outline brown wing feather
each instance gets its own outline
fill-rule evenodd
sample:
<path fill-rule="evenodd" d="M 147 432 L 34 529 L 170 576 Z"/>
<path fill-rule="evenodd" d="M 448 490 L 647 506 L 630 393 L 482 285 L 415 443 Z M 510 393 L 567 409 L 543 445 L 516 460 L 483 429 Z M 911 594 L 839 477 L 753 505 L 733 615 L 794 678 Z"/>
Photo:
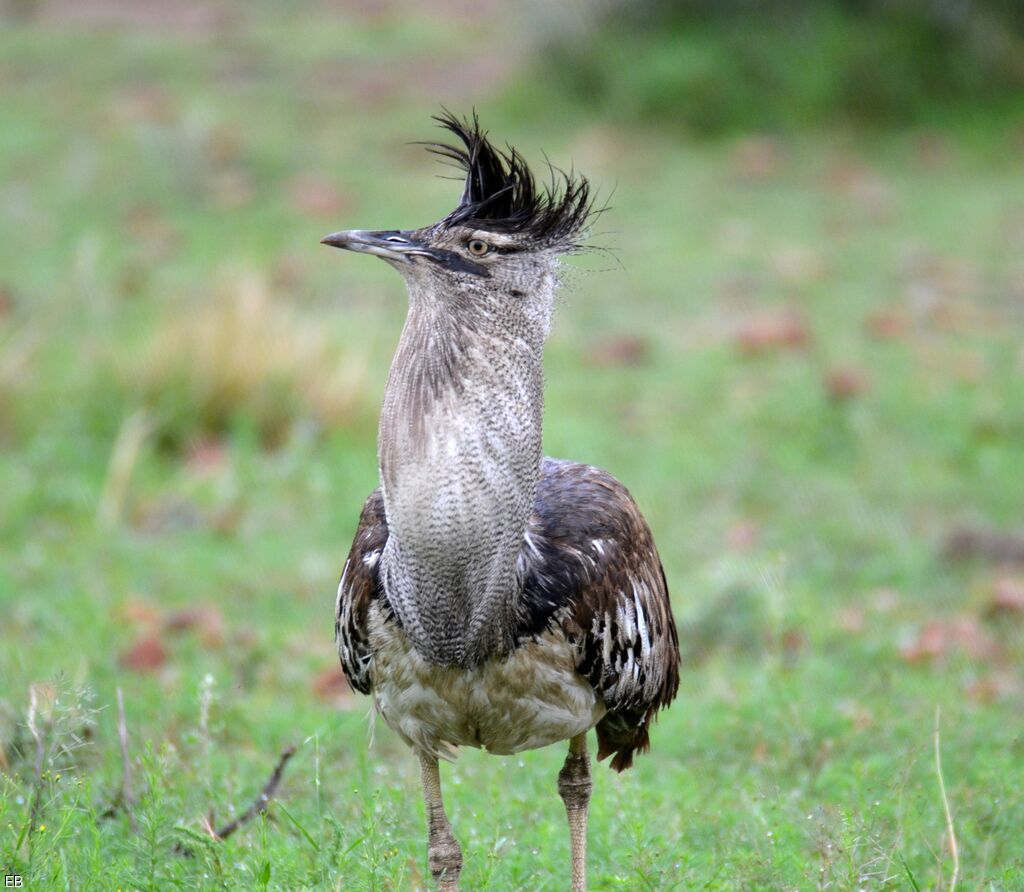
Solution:
<path fill-rule="evenodd" d="M 371 603 L 378 601 L 381 608 L 391 613 L 379 579 L 378 567 L 380 556 L 388 537 L 388 529 L 381 492 L 379 488 L 367 498 L 361 513 L 359 525 L 338 586 L 336 610 L 336 639 L 341 666 L 352 688 L 366 694 L 370 693 L 369 667 L 371 655 L 368 637 L 368 614 Z"/>
<path fill-rule="evenodd" d="M 556 625 L 577 647 L 578 670 L 601 694 L 609 711 L 596 728 L 599 746 L 598 759 L 612 756 L 611 767 L 620 771 L 631 766 L 634 753 L 649 748 L 648 727 L 657 712 L 672 701 L 678 688 L 678 641 L 663 571 L 649 528 L 627 490 L 606 471 L 579 463 L 544 459 L 535 510 L 526 533 L 518 567 L 523 593 L 517 632 L 520 639 L 530 638 Z M 379 488 L 366 499 L 352 546 L 339 583 L 336 616 L 336 636 L 342 669 L 354 689 L 369 694 L 371 652 L 368 637 L 368 615 L 372 603 L 394 620 L 379 578 L 379 560 L 389 533 Z"/>
<path fill-rule="evenodd" d="M 557 623 L 578 649 L 578 670 L 601 694 L 609 711 L 597 727 L 600 759 L 612 755 L 611 767 L 620 771 L 631 766 L 634 752 L 649 749 L 648 727 L 658 710 L 670 704 L 678 690 L 678 640 L 663 570 L 649 528 L 627 489 L 603 469 L 545 458 L 534 514 L 529 525 L 519 563 L 524 595 L 520 627 L 521 636 L 532 636 Z"/>

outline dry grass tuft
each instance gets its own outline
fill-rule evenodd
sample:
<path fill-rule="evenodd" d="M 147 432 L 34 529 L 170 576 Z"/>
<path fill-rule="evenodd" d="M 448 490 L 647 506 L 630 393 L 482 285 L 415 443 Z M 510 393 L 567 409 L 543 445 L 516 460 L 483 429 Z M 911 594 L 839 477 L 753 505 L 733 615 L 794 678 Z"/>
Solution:
<path fill-rule="evenodd" d="M 122 366 L 122 382 L 152 411 L 157 438 L 164 446 L 180 447 L 197 438 L 217 436 L 238 423 L 251 425 L 265 446 L 274 447 L 283 443 L 298 423 L 308 422 L 323 430 L 351 423 L 366 380 L 366 358 L 362 355 L 347 355 L 331 340 L 329 328 L 276 298 L 263 277 L 249 274 L 234 277 L 224 286 L 216 289 L 207 303 L 175 310 L 161 325 L 139 359 Z"/>

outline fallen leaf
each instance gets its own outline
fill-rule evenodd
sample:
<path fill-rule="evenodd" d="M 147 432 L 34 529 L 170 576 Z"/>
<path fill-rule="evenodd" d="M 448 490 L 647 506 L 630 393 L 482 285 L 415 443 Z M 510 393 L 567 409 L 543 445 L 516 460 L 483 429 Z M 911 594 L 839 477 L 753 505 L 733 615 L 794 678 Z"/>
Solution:
<path fill-rule="evenodd" d="M 986 529 L 970 527 L 957 527 L 949 533 L 943 548 L 943 554 L 947 559 L 958 560 L 984 558 L 995 563 L 1016 564 L 1024 564 L 1024 533 L 1004 533 Z"/>
<path fill-rule="evenodd" d="M 924 168 L 931 170 L 937 170 L 948 165 L 951 158 L 950 144 L 948 140 L 942 133 L 931 131 L 919 135 L 915 141 L 915 153 L 920 164 Z"/>
<path fill-rule="evenodd" d="M 963 614 L 949 618 L 927 622 L 918 632 L 915 638 L 901 648 L 901 655 L 908 663 L 919 663 L 939 661 L 957 650 L 974 660 L 987 660 L 996 656 L 998 649 L 995 641 L 980 625 L 975 617 Z"/>
<path fill-rule="evenodd" d="M 718 295 L 723 301 L 732 302 L 748 301 L 760 292 L 763 286 L 762 280 L 754 274 L 743 272 L 728 273 L 716 282 L 716 288 Z"/>
<path fill-rule="evenodd" d="M 730 550 L 743 552 L 751 550 L 758 544 L 760 537 L 760 527 L 754 522 L 750 520 L 739 520 L 731 525 L 726 533 L 726 543 Z"/>
<path fill-rule="evenodd" d="M 870 336 L 877 340 L 890 340 L 904 337 L 909 329 L 909 321 L 903 313 L 894 309 L 881 309 L 868 316 L 865 322 L 865 329 Z"/>
<path fill-rule="evenodd" d="M 224 621 L 222 615 L 216 608 L 209 606 L 192 606 L 173 611 L 164 618 L 164 628 L 173 632 L 195 632 L 203 644 L 212 648 L 218 648 L 224 644 Z"/>
<path fill-rule="evenodd" d="M 586 364 L 595 367 L 633 366 L 644 364 L 649 360 L 650 348 L 647 340 L 637 335 L 622 335 L 597 341 L 586 347 L 583 358 Z"/>
<path fill-rule="evenodd" d="M 156 205 L 146 202 L 131 205 L 124 213 L 121 219 L 122 227 L 128 235 L 141 249 L 141 255 L 148 261 L 152 262 L 169 259 L 177 252 L 181 243 L 181 235 L 179 230 L 169 222 Z"/>
<path fill-rule="evenodd" d="M 842 631 L 852 634 L 858 634 L 864 631 L 866 624 L 866 615 L 863 607 L 859 606 L 850 606 L 839 611 L 837 619 L 839 627 Z"/>
<path fill-rule="evenodd" d="M 989 704 L 1018 694 L 1023 690 L 1021 680 L 1009 671 L 995 671 L 976 678 L 966 686 L 966 696 L 972 701 L 984 704 Z"/>
<path fill-rule="evenodd" d="M 807 640 L 805 635 L 802 630 L 794 628 L 789 628 L 783 631 L 781 638 L 782 649 L 785 656 L 790 659 L 796 658 L 805 651 L 807 644 Z"/>
<path fill-rule="evenodd" d="M 138 672 L 147 673 L 157 672 L 168 660 L 168 653 L 159 636 L 153 633 L 147 633 L 140 637 L 126 650 L 119 655 L 119 662 L 122 667 Z"/>
<path fill-rule="evenodd" d="M 855 730 L 862 731 L 872 728 L 875 724 L 875 718 L 873 712 L 866 706 L 854 700 L 842 700 L 838 705 L 838 713 L 851 722 Z"/>
<path fill-rule="evenodd" d="M 9 316 L 13 310 L 15 305 L 15 296 L 13 288 L 8 283 L 0 283 L 0 318 Z"/>
<path fill-rule="evenodd" d="M 849 400 L 862 395 L 868 390 L 869 384 L 866 373 L 856 367 L 842 367 L 831 370 L 825 375 L 824 384 L 826 391 L 831 398 L 838 401 Z"/>
<path fill-rule="evenodd" d="M 245 153 L 245 146 L 240 128 L 231 123 L 222 122 L 211 127 L 204 137 L 204 142 L 203 146 L 206 157 L 215 167 L 226 167 L 240 163 Z"/>
<path fill-rule="evenodd" d="M 797 349 L 806 346 L 810 340 L 806 325 L 801 316 L 794 312 L 789 311 L 781 313 L 759 316 L 746 320 L 735 332 L 735 342 L 740 351 L 748 355 L 762 354 L 774 349 Z"/>
<path fill-rule="evenodd" d="M 226 444 L 222 439 L 204 438 L 191 443 L 189 450 L 186 465 L 189 471 L 199 477 L 204 478 L 215 476 L 224 470 L 228 466 L 230 454 Z"/>
<path fill-rule="evenodd" d="M 174 122 L 179 116 L 179 103 L 175 95 L 166 87 L 154 84 L 143 84 L 114 92 L 108 104 L 108 114 L 121 125 L 142 123 L 165 125 Z"/>
<path fill-rule="evenodd" d="M 1024 577 L 1006 575 L 996 579 L 993 585 L 991 598 L 986 613 L 991 616 L 1024 614 Z"/>
<path fill-rule="evenodd" d="M 348 707 L 353 701 L 352 691 L 340 666 L 336 665 L 323 670 L 315 677 L 312 683 L 313 692 L 320 698 L 342 708 Z"/>
<path fill-rule="evenodd" d="M 858 159 L 850 157 L 843 157 L 830 164 L 826 172 L 826 186 L 840 197 L 858 207 L 867 214 L 869 219 L 880 220 L 890 217 L 894 206 L 893 189 L 877 171 Z"/>
<path fill-rule="evenodd" d="M 753 135 L 739 140 L 733 147 L 730 159 L 730 167 L 735 176 L 742 180 L 754 182 L 770 180 L 780 175 L 787 160 L 787 153 L 781 141 L 773 137 L 764 135 Z"/>
<path fill-rule="evenodd" d="M 118 608 L 117 612 L 121 617 L 134 625 L 148 627 L 154 627 L 160 622 L 161 613 L 158 607 L 150 602 L 134 599 L 125 603 Z"/>

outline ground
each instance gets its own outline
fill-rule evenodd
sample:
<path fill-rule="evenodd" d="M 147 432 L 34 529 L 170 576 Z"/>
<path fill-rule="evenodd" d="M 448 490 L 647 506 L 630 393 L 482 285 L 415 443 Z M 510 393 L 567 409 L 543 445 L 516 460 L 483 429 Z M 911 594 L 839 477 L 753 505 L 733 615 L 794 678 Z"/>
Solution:
<path fill-rule="evenodd" d="M 572 259 L 547 360 L 546 452 L 607 467 L 628 485 L 649 518 L 665 563 L 685 656 L 679 699 L 652 731 L 652 751 L 621 777 L 598 767 L 590 817 L 592 889 L 949 889 L 954 868 L 949 823 L 958 843 L 960 889 L 1024 889 L 1024 740 L 1019 719 L 1024 702 L 1024 557 L 1016 539 L 1024 490 L 1024 198 L 1019 131 L 985 120 L 930 132 L 741 136 L 704 143 L 624 126 L 589 110 L 536 101 L 552 85 L 532 83 L 526 56 L 532 33 L 492 18 L 493 6 L 451 3 L 429 14 L 358 5 L 285 17 L 269 5 L 210 14 L 184 3 L 179 19 L 144 3 L 125 21 L 112 3 L 78 4 L 71 24 L 58 4 L 29 4 L 0 30 L 0 687 L 0 868 L 24 877 L 25 888 L 423 888 L 425 828 L 415 760 L 339 678 L 332 639 L 334 588 L 365 495 L 375 486 L 375 416 L 405 307 L 401 281 L 383 265 L 317 245 L 333 229 L 419 226 L 448 211 L 459 190 L 411 140 L 435 138 L 429 114 L 475 105 L 495 137 L 587 173 L 609 204 L 592 238 L 601 249 Z M 504 759 L 469 751 L 441 775 L 469 889 L 563 889 L 568 877 L 568 835 L 555 781 L 565 752 L 558 747 Z M 250 805 L 289 745 L 297 746 L 269 811 L 221 842 L 208 835 Z M 122 689 L 132 795 L 117 803 L 124 776 L 115 693 Z M 511 33 L 511 52 L 483 52 Z"/>

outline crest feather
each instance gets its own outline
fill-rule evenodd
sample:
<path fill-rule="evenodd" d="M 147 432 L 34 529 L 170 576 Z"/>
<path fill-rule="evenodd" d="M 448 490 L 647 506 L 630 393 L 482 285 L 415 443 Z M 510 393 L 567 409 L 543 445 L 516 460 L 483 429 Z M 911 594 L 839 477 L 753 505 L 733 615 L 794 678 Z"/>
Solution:
<path fill-rule="evenodd" d="M 552 180 L 547 184 L 538 184 L 527 163 L 515 149 L 507 145 L 505 151 L 495 148 L 481 128 L 475 111 L 471 119 L 461 119 L 447 110 L 433 119 L 460 140 L 461 146 L 436 143 L 428 143 L 430 151 L 451 161 L 465 172 L 465 187 L 458 206 L 437 225 L 444 227 L 461 225 L 522 236 L 540 247 L 570 250 L 577 247 L 576 240 L 595 214 L 590 186 L 586 178 L 571 171 L 567 173 L 548 164 Z"/>

